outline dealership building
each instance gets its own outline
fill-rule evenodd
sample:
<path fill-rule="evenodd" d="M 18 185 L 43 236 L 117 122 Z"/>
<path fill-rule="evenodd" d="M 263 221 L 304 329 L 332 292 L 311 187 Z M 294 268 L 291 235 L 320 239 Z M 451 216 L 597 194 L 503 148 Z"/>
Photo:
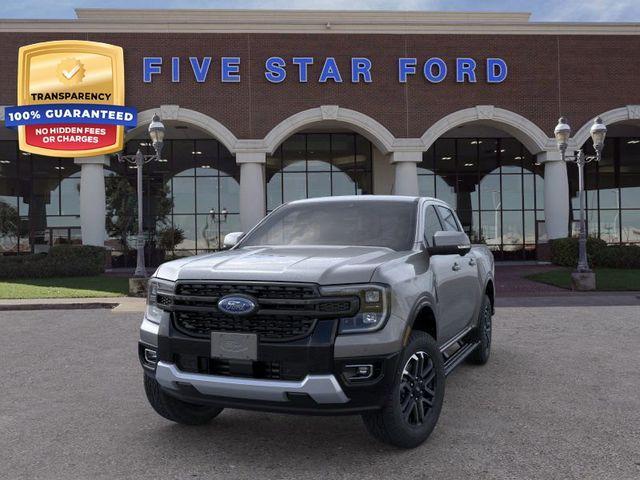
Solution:
<path fill-rule="evenodd" d="M 576 234 L 579 215 L 577 166 L 562 161 L 552 132 L 560 116 L 565 116 L 573 129 L 569 149 L 593 153 L 588 129 L 599 115 L 608 128 L 602 160 L 585 167 L 588 233 L 613 244 L 640 243 L 640 23 L 533 23 L 526 13 L 467 13 L 319 11 L 134 10 L 78 9 L 73 20 L 0 20 L 0 106 L 16 105 L 18 50 L 21 46 L 52 40 L 88 40 L 121 46 L 124 50 L 126 105 L 138 109 L 138 126 L 126 132 L 125 153 L 152 152 L 146 129 L 156 112 L 167 127 L 161 161 L 148 162 L 143 169 L 144 219 L 150 264 L 164 257 L 153 253 L 163 245 L 175 255 L 189 255 L 218 249 L 226 232 L 247 230 L 281 203 L 301 198 L 353 194 L 436 196 L 454 207 L 473 242 L 486 242 L 499 260 L 543 259 L 548 240 Z M 109 155 L 85 158 L 54 158 L 20 152 L 16 131 L 0 126 L 0 254 L 41 251 L 60 243 L 104 244 L 113 251 L 114 265 L 130 265 L 122 239 L 133 233 L 121 220 L 135 211 L 136 168 Z M 159 241 L 171 227 L 183 232 L 176 243 Z"/>

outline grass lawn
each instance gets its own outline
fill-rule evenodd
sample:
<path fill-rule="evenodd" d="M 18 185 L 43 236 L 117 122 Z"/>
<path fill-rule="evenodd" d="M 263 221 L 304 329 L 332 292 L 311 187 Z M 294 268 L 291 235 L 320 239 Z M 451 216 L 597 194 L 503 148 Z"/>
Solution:
<path fill-rule="evenodd" d="M 640 269 L 618 269 L 596 268 L 594 270 L 596 274 L 596 289 L 602 291 L 633 291 L 640 290 Z M 571 288 L 571 274 L 574 269 L 570 268 L 560 268 L 556 270 L 528 275 L 526 278 L 542 283 L 549 284 L 568 289 Z"/>
<path fill-rule="evenodd" d="M 128 292 L 128 278 L 105 276 L 94 276 L 90 277 L 77 277 L 30 279 L 0 280 L 0 299 L 25 299 L 48 298 L 81 298 L 126 296 Z"/>

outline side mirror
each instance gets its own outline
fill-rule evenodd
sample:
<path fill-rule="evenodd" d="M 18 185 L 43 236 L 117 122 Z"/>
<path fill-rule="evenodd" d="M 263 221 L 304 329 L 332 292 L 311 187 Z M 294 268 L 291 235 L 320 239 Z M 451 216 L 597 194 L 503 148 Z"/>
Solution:
<path fill-rule="evenodd" d="M 427 250 L 430 255 L 447 255 L 454 254 L 465 255 L 471 250 L 471 244 L 469 238 L 464 232 L 454 231 L 438 231 L 433 235 L 432 246 L 428 247 Z"/>
<path fill-rule="evenodd" d="M 232 232 L 225 235 L 223 242 L 223 249 L 229 249 L 237 245 L 242 238 L 244 237 L 245 233 L 243 232 Z"/>

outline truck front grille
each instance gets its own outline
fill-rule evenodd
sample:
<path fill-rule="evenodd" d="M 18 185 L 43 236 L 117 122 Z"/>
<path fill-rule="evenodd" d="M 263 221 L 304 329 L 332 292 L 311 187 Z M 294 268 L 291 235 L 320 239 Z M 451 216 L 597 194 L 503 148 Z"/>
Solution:
<path fill-rule="evenodd" d="M 290 341 L 306 337 L 312 333 L 318 320 L 351 316 L 359 310 L 359 297 L 324 297 L 320 295 L 318 287 L 312 284 L 242 283 L 210 282 L 178 282 L 174 294 L 159 294 L 157 300 L 160 307 L 173 313 L 173 322 L 176 329 L 186 335 L 205 338 L 210 336 L 211 332 L 257 333 L 262 342 L 277 342 Z M 258 308 L 251 316 L 232 316 L 218 310 L 217 305 L 219 298 L 234 294 L 244 294 L 257 300 Z"/>
<path fill-rule="evenodd" d="M 251 333 L 259 334 L 260 339 L 264 341 L 290 341 L 308 336 L 312 331 L 317 320 L 309 317 L 290 315 L 264 315 L 249 317 L 239 317 L 227 316 L 211 312 L 183 312 L 177 311 L 174 315 L 174 324 L 178 330 L 190 336 L 203 337 L 209 337 L 212 332 L 228 332 Z"/>

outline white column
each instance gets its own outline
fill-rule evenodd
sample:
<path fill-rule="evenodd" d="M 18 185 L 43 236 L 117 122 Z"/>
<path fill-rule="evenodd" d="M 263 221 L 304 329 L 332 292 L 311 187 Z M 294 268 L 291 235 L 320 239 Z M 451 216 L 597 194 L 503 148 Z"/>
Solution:
<path fill-rule="evenodd" d="M 81 165 L 80 198 L 80 212 L 82 243 L 85 245 L 104 246 L 105 238 L 105 227 L 106 209 L 105 186 L 103 167 L 109 165 L 109 158 L 103 155 L 94 157 L 82 158 L 76 158 L 75 163 Z"/>
<path fill-rule="evenodd" d="M 264 165 L 266 161 L 266 154 L 263 152 L 238 152 L 236 155 L 236 161 L 240 166 L 240 218 L 242 231 L 247 232 L 254 226 L 265 216 L 266 208 Z"/>
<path fill-rule="evenodd" d="M 544 192 L 545 214 L 545 222 L 547 233 L 549 239 L 564 238 L 568 237 L 569 207 L 569 191 L 566 162 L 562 161 L 560 152 L 551 151 L 549 152 L 543 152 L 537 155 L 537 161 L 544 164 Z"/>
<path fill-rule="evenodd" d="M 395 176 L 393 194 L 398 195 L 417 196 L 419 193 L 418 185 L 417 164 L 422 161 L 422 151 L 401 151 L 391 153 L 391 162 L 395 168 Z"/>

